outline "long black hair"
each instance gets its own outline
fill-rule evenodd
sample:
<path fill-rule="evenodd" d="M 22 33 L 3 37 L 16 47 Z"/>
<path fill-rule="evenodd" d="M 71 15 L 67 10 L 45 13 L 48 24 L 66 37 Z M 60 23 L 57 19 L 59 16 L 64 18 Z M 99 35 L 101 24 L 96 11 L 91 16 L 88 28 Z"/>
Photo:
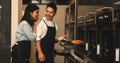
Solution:
<path fill-rule="evenodd" d="M 21 20 L 20 21 L 20 22 L 24 20 L 25 20 L 32 26 L 34 23 L 34 19 L 32 19 L 30 13 L 36 11 L 34 10 L 38 10 L 40 8 L 34 4 L 28 4 L 28 5 L 25 10 L 24 14 Z"/>

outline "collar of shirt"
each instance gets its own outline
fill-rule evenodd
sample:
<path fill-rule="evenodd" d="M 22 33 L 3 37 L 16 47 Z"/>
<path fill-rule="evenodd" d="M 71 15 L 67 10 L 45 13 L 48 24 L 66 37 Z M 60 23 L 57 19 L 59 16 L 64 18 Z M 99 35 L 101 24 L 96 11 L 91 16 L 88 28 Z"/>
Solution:
<path fill-rule="evenodd" d="M 51 27 L 55 27 L 54 22 L 52 21 L 47 21 L 45 17 L 43 17 L 43 19 L 47 25 Z"/>

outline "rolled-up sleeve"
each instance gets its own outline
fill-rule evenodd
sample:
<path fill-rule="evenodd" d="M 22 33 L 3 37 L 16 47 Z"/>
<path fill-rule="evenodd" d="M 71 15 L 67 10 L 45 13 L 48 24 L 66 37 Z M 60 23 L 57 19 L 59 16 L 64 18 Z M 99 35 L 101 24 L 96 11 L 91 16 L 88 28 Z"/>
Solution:
<path fill-rule="evenodd" d="M 37 35 L 36 40 L 40 40 L 46 35 L 47 29 L 47 28 L 44 22 L 41 20 L 42 21 L 38 24 L 36 32 L 36 37 Z"/>

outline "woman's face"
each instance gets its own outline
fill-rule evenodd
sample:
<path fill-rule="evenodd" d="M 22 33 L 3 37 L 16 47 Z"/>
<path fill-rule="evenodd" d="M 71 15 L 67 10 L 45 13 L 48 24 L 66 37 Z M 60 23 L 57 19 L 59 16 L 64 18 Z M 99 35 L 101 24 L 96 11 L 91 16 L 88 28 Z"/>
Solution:
<path fill-rule="evenodd" d="M 30 14 L 32 18 L 32 19 L 37 20 L 39 15 L 38 16 L 39 10 L 36 10 L 30 13 Z"/>
<path fill-rule="evenodd" d="M 55 12 L 53 8 L 49 7 L 46 8 L 45 16 L 47 20 L 52 20 L 55 14 Z"/>

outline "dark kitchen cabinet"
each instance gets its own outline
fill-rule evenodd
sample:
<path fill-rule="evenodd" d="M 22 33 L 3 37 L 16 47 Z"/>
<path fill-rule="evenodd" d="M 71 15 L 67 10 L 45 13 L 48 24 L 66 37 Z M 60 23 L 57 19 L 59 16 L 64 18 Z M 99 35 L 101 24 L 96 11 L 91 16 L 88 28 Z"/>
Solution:
<path fill-rule="evenodd" d="M 11 0 L 0 0 L 0 63 L 10 63 L 10 51 L 11 37 Z"/>

